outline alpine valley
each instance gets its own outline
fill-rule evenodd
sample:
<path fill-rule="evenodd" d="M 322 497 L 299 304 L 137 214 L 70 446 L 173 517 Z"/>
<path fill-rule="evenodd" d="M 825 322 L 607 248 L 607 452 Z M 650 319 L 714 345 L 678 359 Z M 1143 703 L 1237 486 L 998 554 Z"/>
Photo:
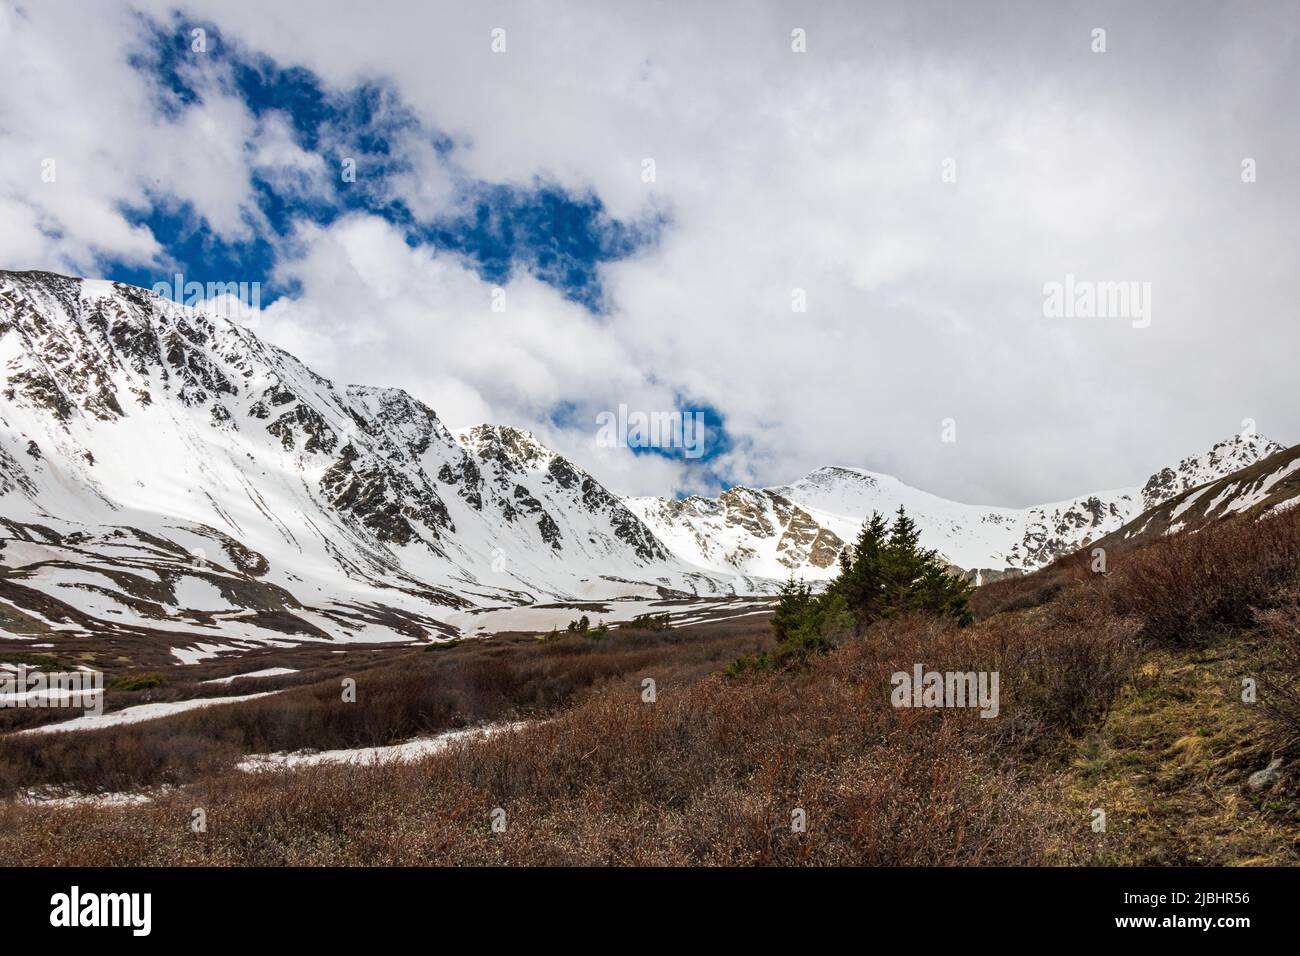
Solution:
<path fill-rule="evenodd" d="M 0 272 L 0 635 L 32 640 L 56 634 L 159 636 L 185 661 L 219 650 L 307 641 L 424 641 L 480 631 L 522 609 L 546 609 L 560 622 L 576 607 L 594 607 L 613 620 L 667 601 L 743 609 L 745 596 L 773 594 L 785 578 L 827 579 L 866 516 L 905 507 L 921 528 L 923 545 L 935 549 L 958 571 L 980 581 L 1029 571 L 1102 538 L 1144 535 L 1233 512 L 1278 507 L 1300 495 L 1296 453 L 1258 436 L 1237 436 L 1155 472 L 1141 484 L 1024 509 L 969 505 L 930 495 L 886 475 L 832 465 L 772 489 L 733 487 L 716 498 L 619 498 L 579 466 L 518 429 L 493 423 L 452 430 L 431 409 L 400 389 L 335 385 L 247 328 L 127 285 L 34 272 Z"/>

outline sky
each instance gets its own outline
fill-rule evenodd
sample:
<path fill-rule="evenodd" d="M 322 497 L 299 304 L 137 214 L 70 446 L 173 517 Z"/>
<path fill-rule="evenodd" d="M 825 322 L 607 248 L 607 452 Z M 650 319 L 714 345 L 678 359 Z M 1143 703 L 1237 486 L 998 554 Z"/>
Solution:
<path fill-rule="evenodd" d="M 657 3 L 215 2 L 0 0 L 0 269 L 37 268 L 152 286 L 181 272 L 188 281 L 261 283 L 255 331 L 337 382 L 405 387 L 452 428 L 487 421 L 527 428 L 621 494 L 713 493 L 732 484 L 779 485 L 828 464 L 867 468 L 962 502 L 1020 506 L 1140 483 L 1153 471 L 1249 427 L 1287 445 L 1300 441 L 1300 404 L 1293 399 L 1300 344 L 1294 279 L 1300 242 L 1300 8 L 1293 3 Z M 602 441 L 599 420 L 619 411 L 701 413 L 707 425 L 702 455 Z M 1074 294 L 1120 287 L 1133 294 L 1121 308 L 1089 310 Z M 1050 289 L 1068 288 L 1073 309 L 1049 308 Z"/>

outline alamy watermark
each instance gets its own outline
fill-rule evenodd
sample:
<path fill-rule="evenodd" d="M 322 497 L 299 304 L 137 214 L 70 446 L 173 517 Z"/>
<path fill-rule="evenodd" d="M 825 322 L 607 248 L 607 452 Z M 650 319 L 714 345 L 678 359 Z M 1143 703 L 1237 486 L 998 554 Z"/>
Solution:
<path fill-rule="evenodd" d="M 685 412 L 657 412 L 629 411 L 627 404 L 619 404 L 617 412 L 603 411 L 596 415 L 598 447 L 607 448 L 616 447 L 669 449 L 680 448 L 685 458 L 698 459 L 704 454 L 706 432 L 705 417 L 703 411 Z"/>
<path fill-rule="evenodd" d="M 0 671 L 0 708 L 46 708 L 65 707 L 83 710 L 86 715 L 102 716 L 104 684 L 103 672 L 92 670 L 49 673 L 20 664 L 13 670 Z"/>
<path fill-rule="evenodd" d="M 98 893 L 81 891 L 79 886 L 73 885 L 67 893 L 56 893 L 50 898 L 51 911 L 49 919 L 50 925 L 57 928 L 98 927 L 122 927 L 131 929 L 133 937 L 150 936 L 151 924 L 152 894 L 147 892 Z"/>
<path fill-rule="evenodd" d="M 1050 318 L 1125 318 L 1131 320 L 1133 328 L 1148 328 L 1151 323 L 1151 281 L 1095 281 L 1078 279 L 1070 272 L 1063 281 L 1054 280 L 1046 282 L 1043 287 L 1043 316 Z"/>
<path fill-rule="evenodd" d="M 183 273 L 176 273 L 170 281 L 159 281 L 152 286 L 152 291 L 181 305 L 198 308 L 205 312 L 251 327 L 257 323 L 261 314 L 261 286 L 259 281 L 201 282 L 186 279 Z"/>
<path fill-rule="evenodd" d="M 892 689 L 891 702 L 895 708 L 980 708 L 980 718 L 992 718 L 999 715 L 999 672 L 948 672 L 928 671 L 918 662 L 911 673 L 901 671 L 891 674 Z"/>

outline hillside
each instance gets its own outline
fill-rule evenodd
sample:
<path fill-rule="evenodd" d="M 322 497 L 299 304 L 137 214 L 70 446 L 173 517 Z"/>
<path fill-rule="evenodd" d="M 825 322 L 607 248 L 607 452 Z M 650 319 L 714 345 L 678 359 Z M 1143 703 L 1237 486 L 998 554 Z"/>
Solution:
<path fill-rule="evenodd" d="M 853 540 L 863 521 L 876 511 L 888 516 L 903 506 L 921 529 L 923 544 L 938 551 L 948 562 L 981 582 L 1034 570 L 1119 530 L 1143 511 L 1179 495 L 1181 491 L 1227 475 L 1283 450 L 1281 445 L 1259 436 L 1236 435 L 1172 466 L 1159 469 L 1142 484 L 1021 509 L 963 504 L 913 488 L 893 477 L 856 468 L 823 467 L 788 485 L 761 489 L 734 487 L 716 498 L 691 497 L 678 501 L 650 498 L 628 498 L 627 504 L 678 557 L 721 574 L 746 575 L 783 579 L 792 573 L 810 580 L 824 580 L 835 573 L 835 556 L 845 541 Z"/>
<path fill-rule="evenodd" d="M 730 588 L 669 554 L 637 518 L 583 469 L 553 453 L 522 459 L 517 453 L 531 438 L 510 428 L 476 430 L 456 440 L 429 408 L 400 390 L 336 385 L 242 327 L 128 286 L 35 273 L 0 273 L 0 519 L 6 628 L 36 634 L 61 632 L 150 633 L 256 644 L 276 640 L 410 640 L 455 633 L 441 618 L 462 608 L 637 595 L 730 593 Z"/>
<path fill-rule="evenodd" d="M 1096 543 L 1102 547 L 1117 547 L 1150 540 L 1157 537 L 1182 531 L 1199 531 L 1232 516 L 1243 515 L 1253 518 L 1293 508 L 1300 497 L 1300 445 L 1276 452 L 1226 475 L 1192 485 L 1172 497 L 1155 504 L 1124 526 Z"/>
<path fill-rule="evenodd" d="M 130 286 L 40 273 L 0 273 L 0 629 L 18 636 L 151 637 L 174 646 L 180 659 L 289 641 L 424 641 L 483 631 L 491 619 L 515 628 L 554 622 L 555 611 L 522 619 L 510 609 L 595 603 L 612 619 L 630 619 L 635 601 L 772 594 L 790 574 L 820 582 L 834 573 L 840 551 L 870 514 L 906 508 L 921 529 L 922 543 L 977 582 L 1030 571 L 1121 529 L 1139 512 L 1264 457 L 1281 449 L 1264 438 L 1239 436 L 1155 473 L 1142 485 L 1019 510 L 955 503 L 862 468 L 824 467 L 790 484 L 771 488 L 732 487 L 716 498 L 620 498 L 582 468 L 518 428 L 488 423 L 450 431 L 433 410 L 400 389 L 336 385 L 245 327 Z M 1256 493 L 1272 501 L 1290 489 L 1289 474 L 1263 477 Z"/>
<path fill-rule="evenodd" d="M 1135 545 L 1105 576 L 1084 571 L 1065 588 L 1025 606 L 1010 592 L 969 628 L 939 617 L 905 614 L 837 634 L 832 646 L 794 666 L 723 676 L 736 655 L 773 646 L 767 620 L 750 616 L 692 630 L 619 628 L 604 634 L 523 635 L 356 656 L 345 664 L 320 648 L 297 649 L 290 672 L 276 676 L 209 661 L 152 691 L 122 690 L 112 697 L 113 712 L 131 711 L 149 697 L 209 706 L 156 719 L 59 732 L 56 713 L 10 712 L 7 726 L 29 732 L 0 737 L 0 849 L 30 863 L 92 865 L 530 864 L 909 865 L 1298 864 L 1295 768 L 1300 746 L 1295 633 L 1300 616 L 1300 512 L 1286 510 L 1257 521 L 1240 518 Z M 975 671 L 1000 675 L 998 712 L 987 719 L 971 707 L 900 708 L 891 692 L 892 677 L 919 663 L 938 672 Z M 195 807 L 221 805 L 221 824 L 197 836 L 178 824 Z M 361 693 L 356 703 L 339 702 L 339 676 L 353 676 Z M 111 673 L 131 674 L 133 662 L 107 661 Z M 1039 573 L 1011 583 L 1035 593 Z M 1243 695 L 1243 674 L 1257 681 L 1256 695 Z"/>

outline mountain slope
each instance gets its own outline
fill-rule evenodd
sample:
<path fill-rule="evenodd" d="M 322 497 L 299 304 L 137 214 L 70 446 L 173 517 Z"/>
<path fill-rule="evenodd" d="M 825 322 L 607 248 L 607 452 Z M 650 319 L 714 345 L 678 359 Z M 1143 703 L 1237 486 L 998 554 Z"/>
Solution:
<path fill-rule="evenodd" d="M 427 407 L 400 390 L 336 386 L 242 327 L 128 286 L 38 273 L 0 273 L 0 516 L 3 601 L 14 629 L 102 628 L 266 639 L 271 632 L 305 638 L 406 639 L 444 633 L 440 611 L 550 599 L 719 590 L 723 586 L 668 553 L 632 513 L 582 469 L 549 451 L 528 462 L 514 454 L 532 438 L 511 429 L 478 428 L 458 441 Z"/>
<path fill-rule="evenodd" d="M 1260 517 L 1269 512 L 1288 509 L 1300 503 L 1300 445 L 1278 452 L 1229 474 L 1194 486 L 1150 508 L 1120 529 L 1097 543 L 1103 547 L 1135 543 L 1186 530 L 1197 531 L 1234 515 Z"/>
<path fill-rule="evenodd" d="M 626 502 L 658 536 L 685 560 L 720 573 L 776 577 L 794 574 L 813 580 L 829 578 L 835 573 L 834 553 L 844 542 L 853 540 L 864 520 L 875 510 L 889 517 L 902 505 L 920 527 L 922 545 L 936 549 L 948 562 L 985 580 L 1000 574 L 1029 571 L 1120 529 L 1146 508 L 1179 494 L 1181 490 L 1227 474 L 1281 450 L 1282 446 L 1258 436 L 1236 436 L 1153 474 L 1143 485 L 1100 492 L 1065 501 L 1019 509 L 961 504 L 918 490 L 890 476 L 853 468 L 823 467 L 789 485 L 763 489 L 733 488 L 717 498 L 690 497 L 681 501 L 634 497 Z"/>
<path fill-rule="evenodd" d="M 581 468 L 516 428 L 485 424 L 450 432 L 431 409 L 399 389 L 335 385 L 247 329 L 126 285 L 37 273 L 0 273 L 0 633 L 27 636 L 66 632 L 159 637 L 178 647 L 227 647 L 281 640 L 409 640 L 456 633 L 468 613 L 487 608 L 638 597 L 770 593 L 791 573 L 813 580 L 831 577 L 839 552 L 873 510 L 889 515 L 904 505 L 919 525 L 923 543 L 978 579 L 1030 570 L 1117 531 L 1139 513 L 1282 449 L 1265 439 L 1238 437 L 1151 475 L 1146 484 L 1025 509 L 961 505 L 862 469 L 826 467 L 784 487 L 730 489 L 716 498 L 618 498 Z"/>

